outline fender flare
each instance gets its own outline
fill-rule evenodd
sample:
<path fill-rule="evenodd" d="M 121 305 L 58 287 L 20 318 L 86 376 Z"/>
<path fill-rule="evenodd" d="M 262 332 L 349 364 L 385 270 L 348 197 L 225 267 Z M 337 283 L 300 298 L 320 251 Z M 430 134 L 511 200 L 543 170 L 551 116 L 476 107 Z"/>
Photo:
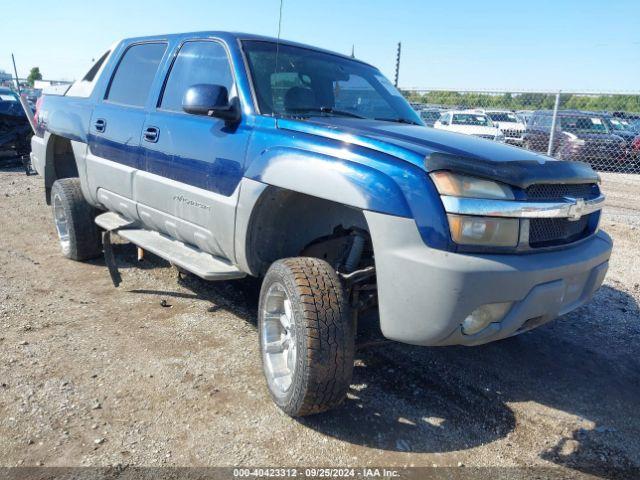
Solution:
<path fill-rule="evenodd" d="M 50 191 L 53 184 L 58 178 L 63 178 L 70 175 L 60 176 L 56 169 L 54 157 L 55 157 L 55 144 L 59 138 L 70 143 L 73 155 L 76 172 L 80 180 L 81 188 L 86 199 L 92 199 L 87 187 L 86 174 L 86 163 L 85 159 L 88 146 L 86 143 L 53 133 L 47 131 L 44 135 L 45 154 L 44 165 L 44 180 L 46 199 L 48 205 L 50 202 Z"/>
<path fill-rule="evenodd" d="M 320 198 L 364 210 L 369 210 L 398 216 L 411 217 L 411 211 L 401 188 L 393 178 L 380 170 L 356 161 L 352 161 L 302 149 L 287 147 L 275 147 L 263 151 L 262 155 L 251 163 L 245 174 L 247 178 L 269 185 Z"/>

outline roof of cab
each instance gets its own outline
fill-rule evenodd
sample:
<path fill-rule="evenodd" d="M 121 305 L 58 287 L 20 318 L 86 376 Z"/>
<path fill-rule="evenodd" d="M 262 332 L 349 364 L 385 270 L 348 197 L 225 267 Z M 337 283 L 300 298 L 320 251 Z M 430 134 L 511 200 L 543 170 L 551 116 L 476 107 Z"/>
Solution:
<path fill-rule="evenodd" d="M 177 39 L 179 40 L 193 38 L 218 38 L 229 43 L 238 40 L 250 40 L 270 42 L 274 43 L 278 42 L 282 45 L 286 45 L 309 49 L 341 57 L 347 59 L 354 60 L 367 65 L 372 66 L 371 64 L 344 54 L 301 43 L 267 36 L 238 32 L 216 31 L 199 31 L 195 32 L 190 32 L 167 34 L 127 38 L 121 41 L 126 44 L 155 40 L 172 40 Z"/>

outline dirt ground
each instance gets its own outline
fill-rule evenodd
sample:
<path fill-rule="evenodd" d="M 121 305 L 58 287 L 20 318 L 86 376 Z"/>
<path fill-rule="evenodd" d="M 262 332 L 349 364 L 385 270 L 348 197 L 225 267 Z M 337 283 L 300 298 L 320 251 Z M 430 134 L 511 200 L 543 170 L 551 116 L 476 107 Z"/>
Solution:
<path fill-rule="evenodd" d="M 480 347 L 421 348 L 391 343 L 359 350 L 351 393 L 341 408 L 323 415 L 297 420 L 286 417 L 271 403 L 261 371 L 256 330 L 256 286 L 251 280 L 210 284 L 191 278 L 179 280 L 176 271 L 162 260 L 150 256 L 138 265 L 132 245 L 116 245 L 116 253 L 123 277 L 121 288 L 113 288 L 102 260 L 82 264 L 64 259 L 60 254 L 49 208 L 45 205 L 41 177 L 24 175 L 18 168 L 0 171 L 0 466 L 34 465 L 61 466 L 225 466 L 248 465 L 275 466 L 547 466 L 570 477 L 582 473 L 609 476 L 614 469 L 640 466 L 640 176 L 604 175 L 603 187 L 610 200 L 602 226 L 616 240 L 607 280 L 592 302 L 565 317 L 519 337 Z"/>

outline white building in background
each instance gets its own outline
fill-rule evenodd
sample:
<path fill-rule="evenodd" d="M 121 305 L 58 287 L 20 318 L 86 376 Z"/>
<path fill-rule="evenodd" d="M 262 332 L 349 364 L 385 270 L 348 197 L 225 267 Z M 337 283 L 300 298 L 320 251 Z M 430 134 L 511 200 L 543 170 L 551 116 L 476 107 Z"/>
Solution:
<path fill-rule="evenodd" d="M 72 82 L 62 81 L 34 80 L 34 88 L 42 90 L 42 94 L 64 94 L 70 86 Z"/>
<path fill-rule="evenodd" d="M 4 71 L 0 70 L 0 86 L 13 84 L 12 83 L 13 78 L 11 74 Z"/>

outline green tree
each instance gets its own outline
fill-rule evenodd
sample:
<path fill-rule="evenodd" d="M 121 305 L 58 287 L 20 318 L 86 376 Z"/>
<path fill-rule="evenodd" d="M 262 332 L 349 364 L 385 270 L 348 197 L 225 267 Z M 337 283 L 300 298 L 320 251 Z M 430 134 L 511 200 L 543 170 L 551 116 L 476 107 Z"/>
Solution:
<path fill-rule="evenodd" d="M 492 93 L 470 92 L 440 91 L 427 91 L 423 93 L 415 91 L 403 91 L 404 95 L 412 102 L 418 102 L 445 107 L 478 108 L 500 108 L 516 110 L 526 109 L 528 110 L 553 109 L 555 102 L 555 94 L 541 93 Z M 622 94 L 612 95 L 586 94 L 579 95 L 563 93 L 560 97 L 560 109 L 574 109 L 588 111 L 615 111 L 640 112 L 640 95 L 626 95 Z"/>
<path fill-rule="evenodd" d="M 32 87 L 33 87 L 36 80 L 42 80 L 42 75 L 40 72 L 39 67 L 35 67 L 31 68 L 30 72 L 27 78 L 27 83 Z"/>

